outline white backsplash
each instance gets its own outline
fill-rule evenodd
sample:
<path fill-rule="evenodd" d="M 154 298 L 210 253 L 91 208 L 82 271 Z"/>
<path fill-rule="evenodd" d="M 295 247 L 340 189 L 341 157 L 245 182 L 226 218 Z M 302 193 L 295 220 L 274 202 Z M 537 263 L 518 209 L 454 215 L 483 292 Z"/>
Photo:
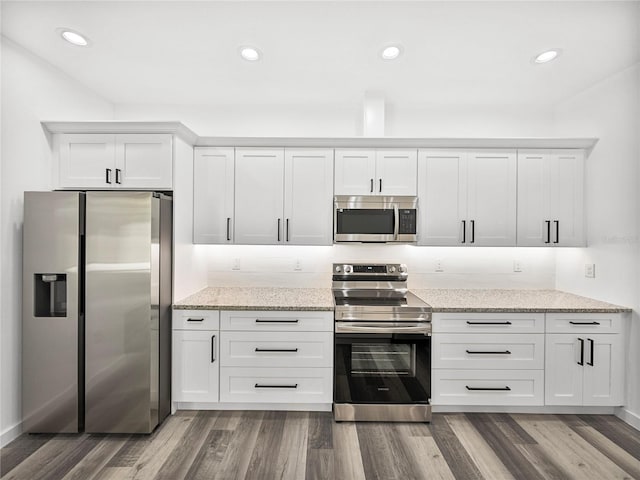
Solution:
<path fill-rule="evenodd" d="M 310 288 L 331 287 L 331 264 L 338 262 L 385 262 L 404 263 L 408 264 L 410 288 L 513 288 L 553 289 L 555 285 L 555 250 L 540 248 L 494 248 L 420 247 L 408 245 L 364 245 L 359 244 L 317 247 L 285 246 L 210 245 L 200 247 L 205 250 L 208 263 L 208 286 L 270 286 Z M 521 272 L 514 272 L 515 261 L 520 263 Z M 435 272 L 438 261 L 442 267 L 443 272 Z M 239 270 L 232 269 L 239 263 Z M 299 263 L 300 270 L 295 270 Z"/>

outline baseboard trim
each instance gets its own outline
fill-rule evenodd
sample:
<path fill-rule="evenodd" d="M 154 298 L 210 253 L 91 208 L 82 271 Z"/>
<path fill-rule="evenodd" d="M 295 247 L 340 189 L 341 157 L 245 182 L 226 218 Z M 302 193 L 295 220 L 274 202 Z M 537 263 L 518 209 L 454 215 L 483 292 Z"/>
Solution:
<path fill-rule="evenodd" d="M 174 402 L 174 410 L 200 410 L 273 410 L 281 411 L 285 410 L 292 411 L 332 411 L 332 403 L 327 404 L 319 403 L 298 403 L 294 404 L 270 403 L 217 403 L 195 402 Z"/>
<path fill-rule="evenodd" d="M 435 413 L 511 413 L 536 414 L 590 414 L 611 415 L 615 413 L 615 407 L 590 407 L 568 406 L 469 406 L 464 406 L 434 405 L 431 410 Z"/>
<path fill-rule="evenodd" d="M 15 425 L 4 430 L 0 435 L 0 448 L 4 447 L 10 443 L 22 434 L 22 422 L 20 422 Z"/>
<path fill-rule="evenodd" d="M 619 418 L 637 430 L 640 430 L 640 415 L 637 414 L 628 410 L 623 407 L 620 407 L 615 410 L 615 416 Z"/>

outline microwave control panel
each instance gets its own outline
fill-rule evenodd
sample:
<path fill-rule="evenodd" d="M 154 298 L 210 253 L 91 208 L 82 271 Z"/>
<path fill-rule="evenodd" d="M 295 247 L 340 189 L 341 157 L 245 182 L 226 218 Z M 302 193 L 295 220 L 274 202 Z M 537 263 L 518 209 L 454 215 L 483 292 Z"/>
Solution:
<path fill-rule="evenodd" d="M 399 209 L 399 234 L 416 234 L 416 209 Z"/>

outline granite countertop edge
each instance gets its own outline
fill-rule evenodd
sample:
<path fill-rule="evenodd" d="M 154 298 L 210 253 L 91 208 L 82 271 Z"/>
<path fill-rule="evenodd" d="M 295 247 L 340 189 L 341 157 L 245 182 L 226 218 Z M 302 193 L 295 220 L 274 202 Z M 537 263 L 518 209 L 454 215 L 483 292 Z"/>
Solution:
<path fill-rule="evenodd" d="M 222 304 L 209 305 L 173 304 L 173 310 L 225 310 L 248 311 L 334 311 L 334 306 L 284 306 L 280 305 L 276 306 L 254 305 L 224 305 Z"/>

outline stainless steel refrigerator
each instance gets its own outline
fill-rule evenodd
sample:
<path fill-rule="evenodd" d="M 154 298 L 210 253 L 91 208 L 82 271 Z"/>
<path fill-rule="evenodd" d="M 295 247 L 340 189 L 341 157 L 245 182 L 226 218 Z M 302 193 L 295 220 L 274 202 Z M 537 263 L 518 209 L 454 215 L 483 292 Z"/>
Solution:
<path fill-rule="evenodd" d="M 172 197 L 152 192 L 24 192 L 22 401 L 24 431 L 32 432 L 150 433 L 170 412 L 170 350 L 172 279 Z"/>

